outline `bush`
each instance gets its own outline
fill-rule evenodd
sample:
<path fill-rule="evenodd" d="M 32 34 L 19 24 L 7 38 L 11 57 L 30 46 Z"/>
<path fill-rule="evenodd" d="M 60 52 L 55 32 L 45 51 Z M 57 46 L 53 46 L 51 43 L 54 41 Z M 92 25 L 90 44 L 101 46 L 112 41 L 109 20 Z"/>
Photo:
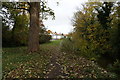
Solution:
<path fill-rule="evenodd" d="M 120 71 L 120 61 L 118 60 L 116 60 L 113 65 L 109 65 L 108 67 L 108 71 L 109 70 L 112 72 L 116 73 L 118 76 L 119 78 L 120 76 L 119 77 Z"/>
<path fill-rule="evenodd" d="M 79 42 L 78 44 L 79 46 L 76 46 L 76 41 L 75 43 L 72 39 L 71 41 L 71 38 L 68 38 L 64 39 L 61 43 L 61 48 L 60 46 L 61 50 L 62 51 L 67 52 L 71 52 L 77 55 L 85 57 L 91 60 L 97 61 L 95 60 L 100 56 L 94 53 L 96 52 L 95 49 L 93 53 L 93 50 L 91 48 L 87 49 L 88 48 L 84 49 L 82 47 L 81 48 Z"/>
<path fill-rule="evenodd" d="M 61 51 L 68 52 L 74 52 L 75 50 L 73 43 L 73 42 L 70 38 L 66 38 L 65 40 L 64 38 L 60 45 L 60 47 Z"/>
<path fill-rule="evenodd" d="M 40 44 L 45 43 L 50 41 L 52 37 L 50 36 L 52 35 L 40 35 L 39 40 L 39 42 Z"/>

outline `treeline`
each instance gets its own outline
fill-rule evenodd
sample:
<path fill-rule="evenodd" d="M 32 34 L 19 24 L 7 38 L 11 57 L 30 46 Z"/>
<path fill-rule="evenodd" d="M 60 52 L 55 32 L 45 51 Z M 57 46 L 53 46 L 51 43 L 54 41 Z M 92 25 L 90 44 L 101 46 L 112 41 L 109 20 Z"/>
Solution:
<path fill-rule="evenodd" d="M 6 3 L 8 2 L 2 4 L 2 10 L 1 8 L 0 13 L 3 19 L 2 22 L 2 45 L 3 47 L 16 46 L 21 46 L 28 45 L 28 37 L 30 36 L 28 36 L 30 24 L 30 17 L 29 13 L 25 10 L 21 9 L 16 9 L 16 5 L 17 6 L 26 7 L 30 7 L 26 4 L 28 3 L 15 3 L 17 2 L 10 3 Z M 47 32 L 46 29 L 43 24 L 41 24 L 39 27 L 39 41 L 40 45 L 41 43 L 50 42 L 48 41 L 52 38 L 51 37 Z M 40 23 L 43 23 L 41 22 L 43 21 L 39 22 Z M 20 7 L 17 7 L 18 8 Z"/>
<path fill-rule="evenodd" d="M 62 50 L 65 51 L 69 51 L 79 55 L 81 55 L 91 60 L 97 61 L 98 60 L 102 58 L 100 57 L 103 57 L 107 59 L 109 58 L 110 59 L 114 62 L 111 67 L 113 71 L 120 74 L 120 38 L 120 2 L 89 2 L 83 5 L 83 9 L 78 11 L 74 14 L 74 17 L 72 21 L 74 29 L 74 31 L 69 35 L 71 35 L 69 39 L 63 41 L 63 46 Z M 103 61 L 104 63 L 104 60 Z"/>

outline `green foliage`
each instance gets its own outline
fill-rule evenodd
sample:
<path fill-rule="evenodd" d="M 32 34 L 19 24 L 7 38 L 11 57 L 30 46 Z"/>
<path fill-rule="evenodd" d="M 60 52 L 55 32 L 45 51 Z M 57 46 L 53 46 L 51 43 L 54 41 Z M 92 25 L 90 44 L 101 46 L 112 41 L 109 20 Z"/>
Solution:
<path fill-rule="evenodd" d="M 25 45 L 27 44 L 28 34 L 28 30 L 29 18 L 28 14 L 24 14 L 25 12 L 24 10 L 16 9 L 15 6 L 18 5 L 17 3 L 13 2 L 14 3 L 9 3 L 5 2 L 4 4 L 3 2 L 3 6 L 2 11 L 1 9 L 3 19 L 2 23 L 4 24 L 2 28 L 3 28 L 2 35 L 3 33 L 3 42 L 2 40 L 3 46 L 16 46 Z M 8 29 L 5 29 L 6 26 Z"/>
<path fill-rule="evenodd" d="M 120 7 L 119 3 L 105 2 L 90 2 L 85 4 L 83 10 L 81 10 L 75 13 L 73 21 L 74 31 L 72 36 L 72 40 L 74 41 L 73 45 L 74 43 L 75 48 L 79 50 L 78 52 L 79 54 L 84 56 L 90 59 L 91 60 L 96 60 L 100 58 L 98 57 L 108 57 L 112 60 L 120 59 L 120 31 Z M 116 70 L 119 68 L 112 67 L 115 68 Z"/>
<path fill-rule="evenodd" d="M 108 70 L 110 70 L 110 71 L 115 73 L 119 76 L 117 77 L 120 77 L 119 73 L 120 75 L 120 61 L 118 60 L 117 59 L 114 63 L 114 64 L 108 66 Z"/>
<path fill-rule="evenodd" d="M 73 23 L 74 28 L 74 32 L 72 38 L 73 36 L 74 45 L 80 50 L 80 54 L 82 54 L 87 57 L 90 58 L 98 58 L 100 56 L 106 56 L 106 55 L 115 59 L 117 58 L 118 60 L 119 52 L 119 47 L 120 42 L 119 37 L 119 12 L 120 10 L 119 6 L 115 6 L 114 3 L 110 2 L 111 3 L 107 2 L 90 2 L 85 4 L 83 10 L 76 12 L 74 16 Z M 111 14 L 113 10 L 114 14 Z"/>
<path fill-rule="evenodd" d="M 48 19 L 48 16 L 51 16 L 53 20 L 54 18 L 55 20 L 55 15 L 53 10 L 49 7 L 47 6 L 47 2 L 45 0 L 41 0 L 41 4 L 40 2 L 41 6 L 41 9 L 40 10 L 42 19 L 46 19 L 44 20 Z"/>
<path fill-rule="evenodd" d="M 28 29 L 29 31 L 28 27 L 29 21 L 29 17 L 26 15 L 20 15 L 15 18 L 15 23 L 17 23 L 13 26 L 15 27 L 14 30 L 13 34 L 14 40 L 14 42 L 21 45 L 21 44 L 26 45 L 28 41 Z"/>
<path fill-rule="evenodd" d="M 118 6 L 117 6 L 113 8 L 113 11 L 115 11 L 115 13 L 113 15 L 111 15 L 111 18 L 112 18 L 111 24 L 110 25 L 112 27 L 110 31 L 112 33 L 110 34 L 110 43 L 112 47 L 112 54 L 111 55 L 113 58 L 116 58 L 120 60 L 120 3 L 118 3 Z M 116 11 L 115 10 L 116 10 Z"/>
<path fill-rule="evenodd" d="M 4 24 L 3 27 L 3 32 L 2 30 L 3 36 L 3 46 L 16 46 L 27 45 L 28 43 L 28 37 L 29 27 L 28 27 L 30 22 L 29 21 L 29 12 L 25 11 L 28 9 L 29 9 L 29 4 L 25 2 L 21 3 L 22 2 L 18 3 L 14 3 L 16 2 L 10 3 L 6 3 L 8 2 L 4 3 L 3 4 L 3 8 L 5 8 L 1 10 L 3 19 L 2 23 Z M 43 43 L 48 42 L 51 38 L 51 36 L 47 34 L 46 30 L 43 26 L 41 30 L 40 28 L 40 34 L 41 32 L 39 39 L 40 37 L 40 41 L 38 42 Z M 47 11 L 42 11 L 42 13 L 49 13 L 49 11 L 53 11 L 49 8 L 51 10 Z M 46 5 L 42 6 L 44 5 L 40 5 L 44 8 L 42 9 L 46 9 L 48 7 L 43 7 Z M 25 8 L 26 10 L 23 9 Z M 17 8 L 16 6 L 17 4 Z"/>
<path fill-rule="evenodd" d="M 45 43 L 50 41 L 52 37 L 50 36 L 52 35 L 47 35 L 43 34 L 45 35 L 40 35 L 39 42 L 40 43 Z"/>
<path fill-rule="evenodd" d="M 63 41 L 61 43 L 60 47 L 61 51 L 68 52 L 74 53 L 72 52 L 76 51 L 74 50 L 74 46 L 72 40 L 69 38 L 65 38 L 67 39 L 63 39 Z"/>
<path fill-rule="evenodd" d="M 3 19 L 2 23 L 4 24 L 3 27 L 3 46 L 14 46 L 27 45 L 28 41 L 28 34 L 29 26 L 28 28 L 30 21 L 29 23 L 29 19 L 30 15 L 29 14 L 30 6 L 28 2 L 13 2 L 9 3 L 5 2 L 5 4 L 4 2 L 1 10 L 0 11 L 1 16 L 2 14 Z M 54 13 L 53 10 L 46 6 L 46 2 L 42 1 L 41 2 L 41 11 L 40 9 L 41 13 L 40 11 L 41 16 L 43 19 L 47 18 L 48 15 L 50 15 L 54 17 Z M 42 36 L 40 33 L 40 41 L 38 42 L 43 43 L 48 42 L 51 38 L 51 36 L 46 33 L 46 30 L 44 30 L 44 26 L 41 30 Z"/>
<path fill-rule="evenodd" d="M 48 34 L 48 33 L 45 27 L 43 26 L 44 27 L 40 27 L 39 42 L 40 44 L 43 43 L 49 42 L 52 38 L 52 36 Z"/>
<path fill-rule="evenodd" d="M 10 45 L 12 40 L 11 39 L 11 35 L 12 37 L 11 31 L 7 25 L 6 27 L 3 23 L 2 28 L 2 46 L 6 46 L 8 43 Z"/>
<path fill-rule="evenodd" d="M 10 26 L 6 26 L 4 24 L 2 28 L 3 28 L 2 34 L 4 35 L 2 35 L 3 39 L 3 46 L 14 46 L 12 45 L 17 46 L 22 45 L 26 45 L 28 40 L 28 29 L 29 19 L 27 15 L 20 15 L 12 17 L 14 18 L 14 22 L 15 22 L 13 27 L 14 28 L 10 29 Z"/>
<path fill-rule="evenodd" d="M 101 6 L 99 6 L 96 8 L 95 9 L 97 10 L 98 14 L 97 16 L 99 21 L 102 26 L 100 26 L 104 29 L 107 29 L 111 26 L 106 25 L 112 21 L 109 19 L 109 18 L 111 11 L 112 6 L 113 8 L 113 2 L 103 2 Z"/>
<path fill-rule="evenodd" d="M 94 8 L 98 6 L 92 6 L 90 5 L 94 4 L 98 5 L 98 3 L 88 3 L 90 4 L 89 6 L 87 2 L 86 7 L 84 7 L 83 11 L 79 11 L 75 14 L 73 22 L 73 26 L 75 26 L 74 31 L 76 32 L 74 32 L 72 37 L 73 37 L 74 44 L 79 51 L 79 55 L 80 54 L 84 56 L 90 58 L 88 59 L 92 58 L 96 58 L 99 57 L 100 53 L 99 55 L 100 47 L 99 49 L 100 45 L 103 45 L 100 42 L 101 38 L 100 40 L 101 37 L 99 37 L 100 33 L 104 33 L 102 32 L 104 31 L 100 30 L 100 26 L 101 26 L 97 20 L 97 13 L 95 13 Z"/>

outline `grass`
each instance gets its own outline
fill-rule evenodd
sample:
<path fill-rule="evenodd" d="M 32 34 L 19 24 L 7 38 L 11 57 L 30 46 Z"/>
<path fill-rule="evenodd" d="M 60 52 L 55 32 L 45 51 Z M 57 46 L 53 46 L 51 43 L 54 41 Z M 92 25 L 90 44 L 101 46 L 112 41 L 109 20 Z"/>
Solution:
<path fill-rule="evenodd" d="M 53 40 L 53 41 L 46 43 L 45 43 L 40 46 L 50 46 L 53 45 L 51 46 L 55 45 L 59 45 L 61 41 L 62 40 Z"/>
<path fill-rule="evenodd" d="M 26 53 L 27 47 L 17 47 L 7 48 L 3 48 L 3 54 L 2 52 L 3 58 L 2 56 L 3 68 L 3 78 L 44 78 L 46 74 L 47 73 L 49 72 L 49 68 L 47 67 L 51 66 L 50 69 L 55 66 L 53 65 L 51 65 L 51 61 L 55 55 L 56 54 L 57 54 L 56 57 L 57 64 L 58 62 L 62 68 L 61 69 L 61 73 L 65 75 L 59 75 L 58 78 L 92 78 L 96 78 L 111 77 L 115 77 L 114 74 L 109 73 L 104 70 L 97 65 L 90 61 L 86 59 L 79 56 L 79 57 L 74 54 L 70 53 L 61 52 L 59 49 L 60 48 L 59 45 L 61 41 L 62 40 L 56 40 L 48 43 L 42 44 L 40 46 L 40 50 L 39 52 L 30 54 Z"/>
<path fill-rule="evenodd" d="M 26 53 L 27 47 L 17 47 L 7 48 L 3 48 L 3 51 L 2 56 L 3 54 L 2 61 L 3 59 L 2 63 L 3 62 L 2 66 L 3 70 L 3 76 L 7 76 L 7 73 L 8 75 L 11 71 L 16 69 L 23 65 L 25 65 L 25 67 L 33 65 L 31 63 L 36 60 L 36 62 L 41 62 L 39 63 L 41 67 L 42 66 L 42 71 L 45 67 L 45 66 L 49 61 L 48 62 L 49 58 L 47 55 L 49 54 L 47 54 L 50 47 L 53 46 L 58 45 L 60 42 L 60 40 L 56 40 L 58 41 L 52 41 L 49 43 L 41 44 L 40 47 L 40 51 L 39 53 L 35 53 L 31 54 Z M 38 73 L 42 75 L 44 74 L 40 73 Z M 28 62 L 28 64 L 25 63 Z M 43 63 L 45 65 L 42 65 Z"/>

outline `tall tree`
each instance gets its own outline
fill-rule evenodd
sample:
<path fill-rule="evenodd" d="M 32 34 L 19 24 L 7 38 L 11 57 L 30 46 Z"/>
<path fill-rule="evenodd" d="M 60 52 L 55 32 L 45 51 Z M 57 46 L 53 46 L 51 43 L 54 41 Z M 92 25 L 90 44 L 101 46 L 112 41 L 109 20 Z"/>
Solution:
<path fill-rule="evenodd" d="M 15 10 L 13 11 L 17 10 L 20 11 L 24 14 L 25 14 L 25 10 L 27 10 L 30 15 L 30 20 L 29 35 L 28 48 L 28 52 L 34 52 L 39 50 L 39 29 L 41 22 L 39 21 L 40 17 L 41 14 L 46 13 L 44 17 L 46 18 L 46 16 L 50 15 L 54 17 L 54 13 L 53 12 L 50 8 L 45 6 L 45 4 L 41 4 L 43 5 L 39 4 L 42 2 L 43 3 L 45 2 L 41 1 L 39 2 L 15 2 L 14 4 L 10 4 L 10 5 L 9 7 L 9 3 L 6 3 L 5 6 L 6 8 L 6 4 L 7 4 L 7 8 L 11 10 Z M 40 10 L 40 5 L 42 7 Z M 50 14 L 47 14 L 48 13 Z"/>
<path fill-rule="evenodd" d="M 97 16 L 100 23 L 104 29 L 108 29 L 110 26 L 107 25 L 108 23 L 109 25 L 111 20 L 109 19 L 111 12 L 111 10 L 113 6 L 113 2 L 104 2 L 102 5 L 97 7 L 96 9 L 98 13 L 98 15 Z"/>
<path fill-rule="evenodd" d="M 28 49 L 29 52 L 34 52 L 39 50 L 39 30 L 40 22 L 39 18 L 40 18 L 39 14 L 40 10 L 40 3 L 38 2 L 31 2 L 30 5 L 30 23 L 29 36 Z"/>
<path fill-rule="evenodd" d="M 94 8 L 98 6 L 100 3 L 92 2 L 91 3 L 87 3 L 82 7 L 84 7 L 83 10 L 79 11 L 76 13 L 75 13 L 73 21 L 74 31 L 73 36 L 72 34 L 73 38 L 71 39 L 73 39 L 75 47 L 78 52 L 80 51 L 80 54 L 86 56 L 90 58 L 93 57 L 99 57 L 97 56 L 96 56 L 97 50 L 96 52 L 96 48 L 98 48 L 98 42 L 96 40 L 96 32 L 98 35 L 97 31 L 97 27 L 99 27 L 99 24 L 96 17 L 97 17 L 97 14 Z"/>
<path fill-rule="evenodd" d="M 112 54 L 111 55 L 112 57 L 120 60 L 120 2 L 118 2 L 117 2 L 115 7 L 114 5 L 113 11 L 114 11 L 113 15 L 111 15 L 112 20 L 110 25 L 111 27 L 110 34 L 111 34 L 110 38 L 111 36 L 110 43 L 112 46 Z"/>
<path fill-rule="evenodd" d="M 103 2 L 90 2 L 85 4 L 83 10 L 79 11 L 75 14 L 75 18 L 74 23 L 73 22 L 75 28 L 74 28 L 75 30 L 73 35 L 73 39 L 74 39 L 77 46 L 80 50 L 85 56 L 92 57 L 96 55 L 104 55 L 105 53 L 105 56 L 109 54 L 110 54 L 111 50 L 111 47 L 109 43 L 110 43 L 110 34 L 109 30 L 111 29 L 110 24 L 111 22 L 110 15 L 112 15 L 111 12 L 111 8 L 112 10 L 113 3 Z"/>

